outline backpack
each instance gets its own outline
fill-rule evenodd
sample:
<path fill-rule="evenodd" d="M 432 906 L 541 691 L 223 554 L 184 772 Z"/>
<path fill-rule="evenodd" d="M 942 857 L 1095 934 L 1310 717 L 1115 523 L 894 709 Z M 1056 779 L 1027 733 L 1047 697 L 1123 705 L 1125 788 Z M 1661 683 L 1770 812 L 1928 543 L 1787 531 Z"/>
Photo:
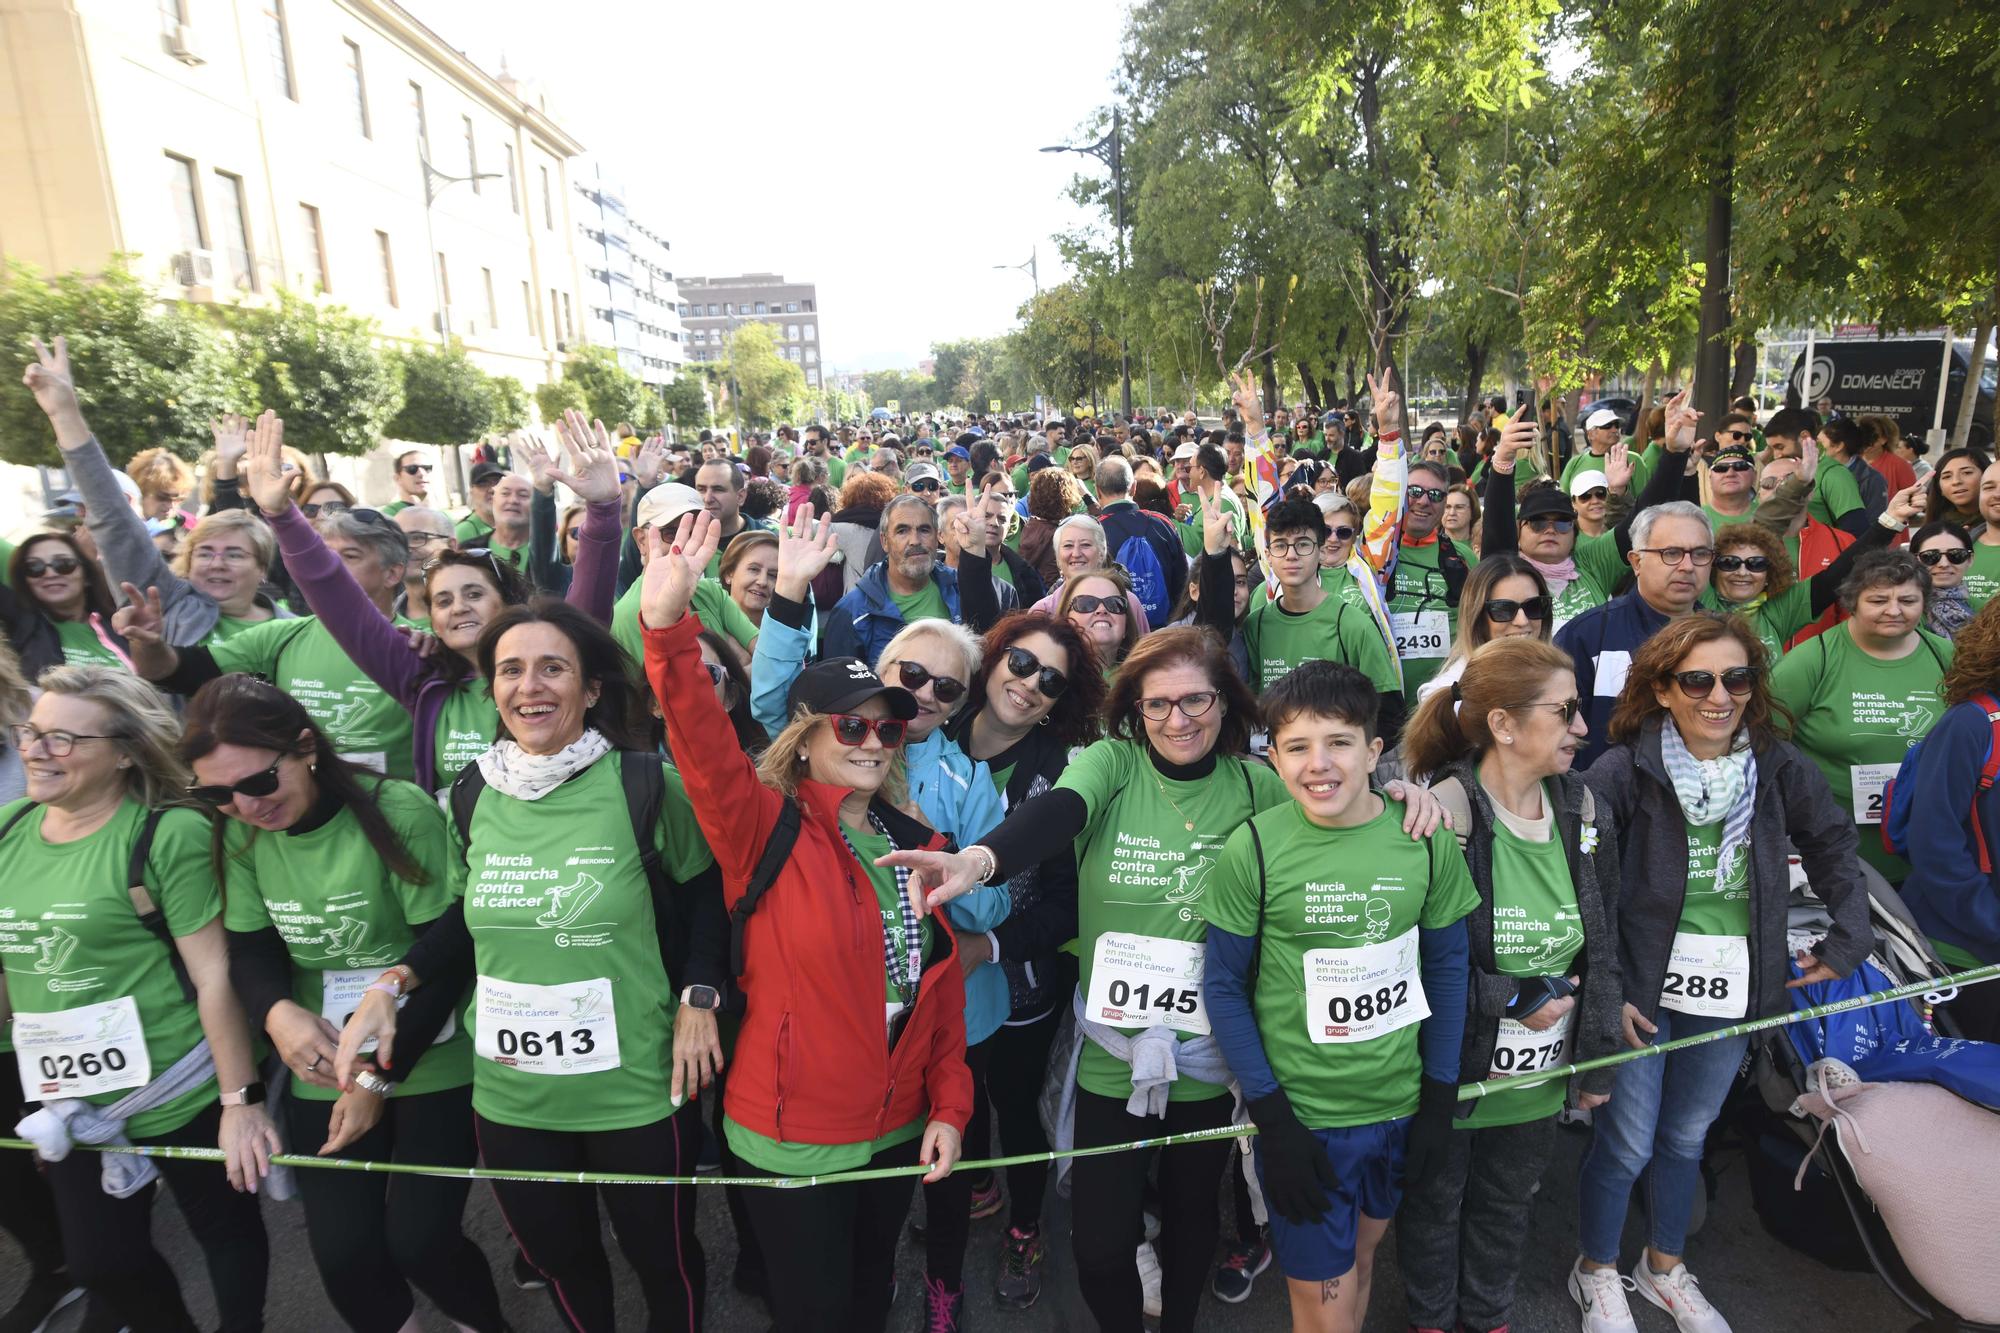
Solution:
<path fill-rule="evenodd" d="M 197 1001 L 197 993 L 164 916 L 145 884 L 145 869 L 163 809 L 151 809 L 146 812 L 128 858 L 126 876 L 129 900 L 142 927 L 159 940 L 167 952 L 170 964 L 185 1002 L 192 1004 Z M 37 807 L 37 802 L 25 802 L 0 828 L 0 841 L 4 839 L 18 823 Z"/>
<path fill-rule="evenodd" d="M 1169 586 L 1165 570 L 1153 546 L 1139 533 L 1124 539 L 1115 555 L 1115 561 L 1128 573 L 1132 596 L 1144 606 L 1149 623 L 1153 625 L 1164 625 L 1170 620 L 1173 608 L 1169 599 Z"/>
<path fill-rule="evenodd" d="M 1880 836 L 1884 849 L 1892 855 L 1908 857 L 1909 829 L 1915 777 L 1926 742 L 1921 739 L 1908 750 L 1883 794 Z M 1981 872 L 1991 876 L 1994 862 L 1980 815 L 1981 800 L 2000 775 L 2000 701 L 1992 693 L 1980 692 L 1968 701 L 1985 712 L 1991 729 L 1987 754 L 1980 770 L 1970 812 L 1970 823 Z"/>

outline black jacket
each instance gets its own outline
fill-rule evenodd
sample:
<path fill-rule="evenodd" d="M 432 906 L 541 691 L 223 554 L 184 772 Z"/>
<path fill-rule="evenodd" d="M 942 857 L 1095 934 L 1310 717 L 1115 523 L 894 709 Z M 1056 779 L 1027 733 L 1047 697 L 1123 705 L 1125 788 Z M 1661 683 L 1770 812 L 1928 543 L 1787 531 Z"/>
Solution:
<path fill-rule="evenodd" d="M 1109 560 L 1116 561 L 1120 550 L 1126 541 L 1136 537 L 1151 547 L 1166 577 L 1168 594 L 1166 605 L 1169 611 L 1180 603 L 1188 583 L 1188 560 L 1179 535 L 1170 521 L 1126 500 L 1108 503 L 1098 511 L 1097 518 L 1105 533 Z"/>

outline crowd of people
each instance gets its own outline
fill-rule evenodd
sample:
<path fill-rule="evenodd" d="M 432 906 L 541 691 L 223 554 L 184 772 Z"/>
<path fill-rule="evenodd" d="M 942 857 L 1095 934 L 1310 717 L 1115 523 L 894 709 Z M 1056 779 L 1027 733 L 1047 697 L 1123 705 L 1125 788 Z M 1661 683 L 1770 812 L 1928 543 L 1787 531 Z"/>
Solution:
<path fill-rule="evenodd" d="M 696 1232 L 696 1189 L 554 1183 L 579 1173 L 812 1177 L 902 1167 L 884 1178 L 728 1191 L 735 1282 L 785 1330 L 883 1329 L 895 1299 L 895 1255 L 922 1183 L 920 1326 L 941 1333 L 1036 1305 L 1051 1244 L 1066 1243 L 1084 1303 L 1103 1329 L 1191 1331 L 1205 1297 L 1241 1302 L 1275 1262 L 1298 1330 L 1359 1333 L 1390 1224 L 1413 1333 L 1508 1328 L 1535 1196 L 1565 1120 L 1587 1123 L 1569 1287 L 1585 1333 L 1632 1330 L 1634 1295 L 1696 1333 L 1730 1327 L 1686 1263 L 1704 1142 L 1753 1037 L 1742 1035 L 1463 1101 L 1458 1088 L 1790 1013 L 1800 989 L 1850 974 L 1870 952 L 1869 883 L 1895 887 L 1948 967 L 2000 963 L 2000 889 L 1989 854 L 2000 659 L 2000 468 L 1970 449 L 1916 459 L 1886 423 L 1746 404 L 1706 430 L 1683 392 L 1631 422 L 1602 407 L 1580 421 L 1494 404 L 1408 442 L 1392 377 L 1370 378 L 1366 409 L 1265 408 L 1247 376 L 1219 428 L 1182 417 L 866 421 L 671 444 L 580 416 L 481 451 L 456 514 L 429 449 L 400 453 L 382 504 L 314 475 L 273 414 L 221 420 L 200 471 L 157 449 L 116 470 L 86 423 L 60 337 L 26 369 L 74 487 L 63 513 L 10 548 L 0 600 L 0 960 L 28 1154 L 0 1153 L 0 1219 L 34 1270 L 10 1331 L 87 1292 L 95 1328 L 193 1329 L 180 1281 L 149 1235 L 157 1178 L 199 1242 L 224 1330 L 261 1328 L 270 1252 L 254 1194 L 297 1191 L 326 1300 L 351 1329 L 411 1329 L 418 1291 L 463 1330 L 504 1328 L 492 1266 L 547 1293 L 562 1328 L 615 1327 L 601 1205 L 657 1329 L 699 1329 L 714 1275 Z M 487 1256 L 463 1232 L 467 1179 L 272 1168 L 280 1152 L 515 1172 L 492 1185 L 518 1253 Z M 967 1293 L 971 1222 L 1005 1214 L 994 1290 Z M 1968 987 L 1948 1012 L 1967 1036 L 2000 1039 L 2000 987 Z M 1795 864 L 1832 923 L 1808 950 L 1786 937 Z M 1102 1147 L 1203 1131 L 1163 1146 L 971 1172 L 960 1160 Z M 1904 837 L 1884 837 L 1890 780 L 1923 740 Z M 70 1151 L 121 1143 L 221 1148 L 225 1163 Z M 1642 1254 L 1620 1248 L 1640 1179 L 1650 1220 Z M 1045 1230 L 1051 1188 L 1070 1193 L 1067 1242 Z"/>

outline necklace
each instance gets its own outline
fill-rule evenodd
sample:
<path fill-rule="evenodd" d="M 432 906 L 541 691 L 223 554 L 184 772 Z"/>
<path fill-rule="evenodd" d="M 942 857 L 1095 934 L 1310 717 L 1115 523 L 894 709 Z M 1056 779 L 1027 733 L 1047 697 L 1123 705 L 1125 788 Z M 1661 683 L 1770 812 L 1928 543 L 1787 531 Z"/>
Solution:
<path fill-rule="evenodd" d="M 1185 830 L 1191 832 L 1195 831 L 1195 822 L 1189 819 L 1167 791 L 1157 771 L 1153 770 L 1156 786 L 1161 796 L 1183 820 Z"/>

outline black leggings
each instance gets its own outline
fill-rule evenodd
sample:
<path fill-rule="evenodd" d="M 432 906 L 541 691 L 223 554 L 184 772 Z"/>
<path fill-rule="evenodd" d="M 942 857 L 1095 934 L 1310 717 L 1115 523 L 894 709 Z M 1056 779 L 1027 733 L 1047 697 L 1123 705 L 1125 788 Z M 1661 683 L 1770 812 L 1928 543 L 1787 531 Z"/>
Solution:
<path fill-rule="evenodd" d="M 746 1186 L 724 1186 L 724 1193 L 738 1247 L 736 1265 L 738 1273 L 746 1276 L 754 1283 L 761 1284 L 765 1270 L 763 1256 L 752 1224 L 746 1199 L 750 1191 Z M 726 1176 L 752 1176 L 764 1174 L 737 1157 L 730 1147 L 725 1130 L 724 1096 L 726 1089 L 727 1066 L 716 1078 L 709 1093 L 712 1110 L 710 1128 L 717 1146 L 721 1173 Z M 733 1044 L 728 1054 L 733 1056 Z"/>
<path fill-rule="evenodd" d="M 926 1208 L 926 1276 L 942 1283 L 950 1290 L 963 1286 L 963 1266 L 970 1225 L 970 1204 L 975 1172 L 960 1169 L 936 1183 L 923 1185 Z M 966 1048 L 965 1061 L 973 1081 L 973 1110 L 964 1136 L 962 1158 L 976 1160 L 986 1156 L 990 1139 L 990 1118 L 986 1100 L 990 1039 Z"/>
<path fill-rule="evenodd" d="M 1040 1116 L 1039 1099 L 1044 1085 L 1051 1046 L 1060 1024 L 1060 1009 L 1054 1009 L 1037 1021 L 1017 1026 L 1003 1026 L 981 1044 L 986 1053 L 985 1089 L 997 1124 L 1002 1155 L 1010 1156 L 1045 1153 L 1050 1149 Z M 1046 1162 L 1006 1167 L 1009 1202 L 1009 1226 L 1024 1232 L 1038 1228 L 1050 1169 Z"/>
<path fill-rule="evenodd" d="M 1143 1198 L 1150 1165 L 1157 1154 L 1162 1229 L 1155 1246 L 1162 1269 L 1162 1333 L 1191 1333 L 1220 1230 L 1215 1188 L 1235 1141 L 1219 1138 L 1164 1148 L 1075 1158 L 1071 1167 L 1072 1241 L 1079 1286 L 1087 1305 L 1104 1333 L 1141 1333 L 1144 1298 L 1136 1265 L 1137 1248 L 1144 1241 Z M 1123 1101 L 1077 1089 L 1073 1140 L 1078 1148 L 1116 1144 L 1229 1124 L 1234 1103 L 1228 1094 L 1203 1100 L 1170 1102 L 1165 1120 L 1128 1114 Z"/>
<path fill-rule="evenodd" d="M 196 1326 L 185 1305 L 173 1270 L 153 1246 L 150 1226 L 157 1191 L 149 1187 L 121 1200 L 102 1191 L 100 1153 L 78 1150 L 47 1167 L 71 1279 L 105 1302 L 134 1333 L 194 1333 Z M 262 1328 L 269 1253 L 257 1197 L 231 1188 L 222 1163 L 159 1158 L 154 1163 L 203 1253 L 224 1333 L 254 1333 Z M 212 1103 L 188 1123 L 165 1134 L 133 1139 L 136 1144 L 216 1148 L 222 1111 Z"/>
<path fill-rule="evenodd" d="M 65 1266 L 53 1196 L 32 1151 L 0 1150 L 0 1227 L 19 1244 L 28 1261 L 31 1277 L 50 1276 Z M 19 1081 L 17 1062 L 12 1052 L 0 1052 L 7 1073 L 0 1075 L 0 1130 L 11 1137 L 26 1100 Z"/>
<path fill-rule="evenodd" d="M 425 1293 L 449 1319 L 484 1333 L 498 1333 L 504 1322 L 486 1258 L 460 1228 L 470 1180 L 307 1169 L 297 1174 L 310 1248 L 331 1305 L 355 1333 L 396 1333 L 413 1313 L 412 1284 Z M 477 1159 L 468 1086 L 389 1100 L 376 1126 L 339 1153 L 349 1159 L 471 1167 Z M 314 1154 L 325 1141 L 334 1102 L 293 1097 L 284 1101 L 286 1140 L 294 1153 Z"/>
<path fill-rule="evenodd" d="M 916 1176 L 793 1189 L 757 1188 L 746 1191 L 748 1207 L 764 1253 L 769 1279 L 769 1305 L 780 1333 L 880 1333 L 887 1321 L 899 1234 L 909 1211 Z M 922 1142 L 919 1137 L 879 1152 L 866 1165 L 872 1169 L 916 1163 Z"/>
<path fill-rule="evenodd" d="M 620 1247 L 635 1272 L 647 1303 L 649 1332 L 700 1329 L 705 1306 L 706 1262 L 695 1228 L 696 1190 L 693 1186 L 607 1185 L 596 1191 L 572 1184 L 494 1181 L 494 1189 L 503 1214 L 524 1256 L 549 1279 L 549 1293 L 562 1326 L 580 1333 L 610 1333 L 615 1327 L 612 1275 L 601 1241 L 596 1199 L 600 1193 Z M 699 1099 L 691 1099 L 667 1119 L 625 1130 L 574 1132 L 521 1128 L 474 1116 L 480 1149 L 489 1168 L 557 1173 L 585 1171 L 692 1177 L 700 1145 Z"/>

